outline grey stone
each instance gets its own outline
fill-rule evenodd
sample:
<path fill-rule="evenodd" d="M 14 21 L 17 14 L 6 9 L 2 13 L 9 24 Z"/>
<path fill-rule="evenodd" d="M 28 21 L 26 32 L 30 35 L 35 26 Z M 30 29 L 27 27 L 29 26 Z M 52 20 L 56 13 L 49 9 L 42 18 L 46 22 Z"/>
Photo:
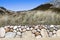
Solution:
<path fill-rule="evenodd" d="M 5 38 L 14 38 L 16 35 L 16 33 L 12 32 L 8 32 L 5 34 Z"/>
<path fill-rule="evenodd" d="M 5 30 L 2 26 L 0 29 L 0 37 L 4 37 L 5 35 Z"/>

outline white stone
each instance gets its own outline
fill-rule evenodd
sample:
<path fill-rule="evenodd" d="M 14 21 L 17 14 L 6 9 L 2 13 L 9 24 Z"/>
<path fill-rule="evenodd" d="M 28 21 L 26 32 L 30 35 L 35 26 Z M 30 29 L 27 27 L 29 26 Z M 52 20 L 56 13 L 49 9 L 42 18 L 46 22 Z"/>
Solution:
<path fill-rule="evenodd" d="M 19 30 L 20 32 L 24 32 L 23 31 L 20 27 Z"/>
<path fill-rule="evenodd" d="M 32 30 L 32 34 L 33 33 L 37 32 L 37 30 Z"/>
<path fill-rule="evenodd" d="M 4 37 L 5 35 L 5 30 L 2 26 L 0 29 L 0 37 Z"/>
<path fill-rule="evenodd" d="M 13 28 L 15 26 L 10 26 L 10 28 Z"/>
<path fill-rule="evenodd" d="M 18 34 L 19 36 L 23 34 L 21 32 L 17 32 L 17 36 Z"/>
<path fill-rule="evenodd" d="M 50 27 L 54 27 L 54 25 L 50 25 Z"/>
<path fill-rule="evenodd" d="M 17 29 L 17 26 L 14 26 L 13 29 Z"/>
<path fill-rule="evenodd" d="M 26 32 L 26 29 L 23 29 L 23 32 Z"/>
<path fill-rule="evenodd" d="M 34 29 L 38 29 L 38 25 L 34 27 L 36 28 Z"/>
<path fill-rule="evenodd" d="M 5 28 L 10 27 L 10 24 L 9 26 L 5 26 Z"/>
<path fill-rule="evenodd" d="M 60 37 L 60 30 L 57 30 L 56 35 L 57 33 L 57 37 Z"/>
<path fill-rule="evenodd" d="M 42 37 L 39 35 L 35 37 L 37 38 L 37 39 Z"/>
<path fill-rule="evenodd" d="M 41 29 L 41 33 L 42 37 L 48 37 L 48 34 L 46 29 Z"/>
<path fill-rule="evenodd" d="M 26 30 L 29 31 L 30 29 L 31 28 L 27 27 Z"/>
<path fill-rule="evenodd" d="M 38 29 L 36 30 L 39 32 L 42 30 Z"/>
<path fill-rule="evenodd" d="M 26 24 L 24 27 L 27 28 Z"/>
<path fill-rule="evenodd" d="M 17 30 L 13 30 L 13 32 L 17 32 Z"/>
<path fill-rule="evenodd" d="M 17 28 L 16 30 L 18 31 L 20 29 Z"/>
<path fill-rule="evenodd" d="M 49 37 L 52 37 L 52 32 L 49 32 Z"/>
<path fill-rule="evenodd" d="M 5 38 L 14 38 L 16 35 L 17 34 L 12 32 L 8 32 L 5 34 Z"/>
<path fill-rule="evenodd" d="M 21 29 L 24 29 L 24 26 L 21 26 Z"/>
<path fill-rule="evenodd" d="M 21 28 L 18 29 L 21 30 Z"/>
<path fill-rule="evenodd" d="M 30 29 L 31 30 L 33 30 L 32 26 Z"/>
<path fill-rule="evenodd" d="M 53 29 L 53 33 L 56 33 L 55 29 L 54 31 Z"/>
<path fill-rule="evenodd" d="M 22 26 L 17 26 L 19 28 Z"/>

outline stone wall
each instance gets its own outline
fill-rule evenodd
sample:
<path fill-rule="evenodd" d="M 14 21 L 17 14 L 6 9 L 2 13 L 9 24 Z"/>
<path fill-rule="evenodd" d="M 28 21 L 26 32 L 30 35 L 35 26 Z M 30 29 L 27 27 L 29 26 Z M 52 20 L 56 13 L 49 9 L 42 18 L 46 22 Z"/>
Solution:
<path fill-rule="evenodd" d="M 60 37 L 60 25 L 29 25 L 21 26 L 23 25 L 15 26 L 8 25 L 8 26 L 1 27 L 0 30 L 0 38 L 40 38 L 53 37 Z"/>

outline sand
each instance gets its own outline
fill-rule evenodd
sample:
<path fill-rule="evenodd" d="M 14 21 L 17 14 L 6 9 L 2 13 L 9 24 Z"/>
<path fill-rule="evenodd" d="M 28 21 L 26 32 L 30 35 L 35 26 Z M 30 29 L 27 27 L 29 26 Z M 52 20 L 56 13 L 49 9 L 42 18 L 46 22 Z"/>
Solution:
<path fill-rule="evenodd" d="M 34 39 L 30 38 L 25 38 L 27 39 L 23 38 L 0 38 L 0 40 L 60 40 L 60 37 L 56 37 L 54 38 L 38 38 L 40 39 L 32 38 Z"/>

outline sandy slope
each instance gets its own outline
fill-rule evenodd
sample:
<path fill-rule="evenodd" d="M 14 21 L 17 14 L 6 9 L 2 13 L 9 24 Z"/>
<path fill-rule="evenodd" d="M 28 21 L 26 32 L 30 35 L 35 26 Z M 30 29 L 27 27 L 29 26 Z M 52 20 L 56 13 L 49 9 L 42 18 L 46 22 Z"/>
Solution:
<path fill-rule="evenodd" d="M 60 40 L 60 38 L 56 37 L 57 38 L 42 38 L 38 39 L 34 38 L 33 39 L 29 38 L 23 39 L 25 38 L 0 38 L 0 40 Z"/>

